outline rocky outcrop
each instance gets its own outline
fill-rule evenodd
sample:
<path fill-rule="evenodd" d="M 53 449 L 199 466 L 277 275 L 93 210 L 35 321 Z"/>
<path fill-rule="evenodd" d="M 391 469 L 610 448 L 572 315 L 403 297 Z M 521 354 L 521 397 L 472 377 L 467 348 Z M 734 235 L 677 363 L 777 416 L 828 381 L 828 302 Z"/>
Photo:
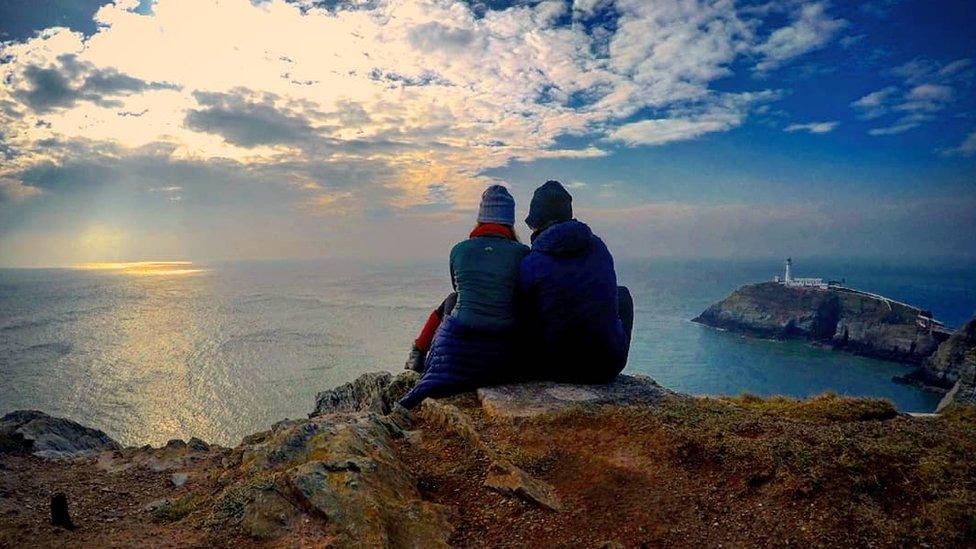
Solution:
<path fill-rule="evenodd" d="M 974 317 L 942 344 L 934 355 L 920 370 L 925 371 L 928 376 L 954 381 L 953 386 L 940 403 L 938 408 L 940 411 L 952 404 L 959 404 L 976 405 L 976 317 Z"/>
<path fill-rule="evenodd" d="M 254 538 L 278 538 L 299 527 L 309 518 L 322 520 L 322 529 L 330 536 L 327 545 L 349 547 L 444 547 L 452 530 L 448 518 L 452 510 L 423 500 L 416 487 L 416 481 L 395 454 L 390 445 L 404 434 L 389 418 L 372 413 L 322 415 L 306 420 L 278 422 L 271 430 L 248 437 L 228 460 L 227 487 L 214 505 L 211 521 L 215 524 L 236 524 Z"/>
<path fill-rule="evenodd" d="M 84 426 L 68 419 L 51 416 L 43 412 L 31 410 L 22 410 L 9 413 L 0 419 L 0 451 L 25 451 L 46 459 L 54 459 L 75 457 L 81 455 L 90 455 L 100 451 L 120 449 L 120 445 L 102 431 Z"/>
<path fill-rule="evenodd" d="M 950 334 L 940 327 L 928 328 L 919 324 L 919 315 L 930 316 L 924 310 L 857 291 L 833 287 L 826 289 L 788 287 L 774 282 L 744 285 L 722 301 L 712 305 L 692 321 L 713 327 L 760 337 L 809 340 L 860 355 L 912 364 L 922 364 Z"/>
<path fill-rule="evenodd" d="M 972 354 L 976 344 L 976 316 L 958 330 L 952 334 L 950 338 L 940 345 L 936 352 L 927 360 L 923 366 L 931 376 L 944 380 L 949 384 L 954 384 L 967 369 L 971 369 L 973 364 Z"/>
<path fill-rule="evenodd" d="M 388 414 L 397 402 L 415 383 L 419 376 L 415 371 L 405 371 L 395 376 L 388 372 L 375 372 L 364 374 L 353 381 L 330 390 L 318 393 L 314 410 L 309 417 L 339 412 L 371 411 L 381 414 Z"/>
<path fill-rule="evenodd" d="M 599 385 L 579 385 L 549 382 L 536 382 L 495 386 L 477 389 L 477 394 L 485 411 L 489 416 L 510 418 L 515 417 L 529 417 L 547 413 L 561 412 L 573 408 L 605 404 L 620 405 L 651 405 L 657 403 L 662 398 L 673 393 L 659 385 L 649 377 L 638 375 L 625 375 L 621 374 L 611 383 Z"/>

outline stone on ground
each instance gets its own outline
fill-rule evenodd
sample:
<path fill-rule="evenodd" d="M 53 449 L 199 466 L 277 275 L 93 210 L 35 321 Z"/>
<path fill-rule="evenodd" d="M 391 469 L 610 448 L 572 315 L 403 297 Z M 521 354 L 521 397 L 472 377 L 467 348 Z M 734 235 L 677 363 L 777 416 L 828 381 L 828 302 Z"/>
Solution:
<path fill-rule="evenodd" d="M 11 445 L 15 442 L 24 450 L 29 451 L 35 455 L 47 459 L 71 458 L 80 455 L 89 455 L 105 450 L 114 450 L 120 448 L 119 444 L 102 431 L 84 426 L 68 419 L 51 416 L 43 412 L 30 410 L 21 410 L 6 414 L 0 420 L 0 440 L 8 441 L 3 446 Z"/>
<path fill-rule="evenodd" d="M 561 503 L 553 487 L 549 484 L 535 478 L 506 460 L 496 460 L 490 466 L 484 484 L 487 487 L 505 495 L 518 497 L 554 511 L 561 510 Z"/>
<path fill-rule="evenodd" d="M 390 413 L 396 403 L 416 382 L 420 375 L 415 372 L 405 371 L 395 376 L 388 372 L 375 372 L 364 374 L 353 381 L 330 390 L 318 393 L 314 411 L 308 416 L 312 417 L 335 413 L 368 411 L 383 414 Z"/>
<path fill-rule="evenodd" d="M 494 386 L 478 389 L 477 394 L 486 413 L 492 417 L 530 417 L 542 414 L 569 410 L 577 407 L 608 404 L 619 405 L 655 404 L 671 393 L 646 376 L 634 375 L 619 375 L 612 383 L 597 385 L 582 385 L 548 382 L 535 382 Z"/>

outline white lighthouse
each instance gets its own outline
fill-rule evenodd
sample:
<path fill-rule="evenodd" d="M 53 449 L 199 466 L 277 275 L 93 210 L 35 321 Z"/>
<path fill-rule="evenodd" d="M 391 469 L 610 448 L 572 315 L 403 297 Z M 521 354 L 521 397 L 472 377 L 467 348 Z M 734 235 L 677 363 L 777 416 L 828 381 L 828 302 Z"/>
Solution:
<path fill-rule="evenodd" d="M 827 289 L 829 285 L 821 278 L 794 278 L 792 271 L 792 258 L 787 258 L 785 262 L 785 270 L 782 279 L 778 276 L 774 277 L 774 281 L 788 287 L 801 288 Z"/>

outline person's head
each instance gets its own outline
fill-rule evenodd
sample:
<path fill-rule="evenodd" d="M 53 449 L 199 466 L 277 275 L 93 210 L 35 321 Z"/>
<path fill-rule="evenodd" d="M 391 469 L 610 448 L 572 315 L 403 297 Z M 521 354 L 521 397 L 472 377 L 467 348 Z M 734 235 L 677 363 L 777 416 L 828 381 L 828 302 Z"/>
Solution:
<path fill-rule="evenodd" d="M 479 209 L 477 220 L 478 224 L 489 223 L 510 226 L 514 226 L 515 220 L 515 204 L 514 199 L 509 192 L 504 186 L 495 184 L 490 186 L 483 192 Z"/>
<path fill-rule="evenodd" d="M 558 181 L 549 180 L 535 190 L 531 201 L 528 215 L 525 220 L 527 224 L 534 232 L 553 224 L 571 220 L 573 216 L 572 207 L 572 197 Z"/>

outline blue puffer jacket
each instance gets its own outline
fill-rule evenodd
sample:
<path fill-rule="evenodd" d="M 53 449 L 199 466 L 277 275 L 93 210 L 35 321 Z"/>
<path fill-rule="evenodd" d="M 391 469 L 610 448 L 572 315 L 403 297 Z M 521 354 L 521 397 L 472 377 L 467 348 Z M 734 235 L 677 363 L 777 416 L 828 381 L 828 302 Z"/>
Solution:
<path fill-rule="evenodd" d="M 619 316 L 617 283 L 612 256 L 604 243 L 584 223 L 573 220 L 551 225 L 534 239 L 530 253 L 523 259 L 520 272 L 519 289 L 525 324 L 526 375 L 536 378 L 579 383 L 601 383 L 610 381 L 624 368 L 629 350 L 629 340 Z"/>
<path fill-rule="evenodd" d="M 515 298 L 520 262 L 530 250 L 524 245 L 504 237 L 480 236 L 459 243 L 451 252 L 451 274 L 458 297 L 458 302 L 451 314 L 445 317 L 436 332 L 426 360 L 424 374 L 415 386 L 400 402 L 406 408 L 412 408 L 428 397 L 441 398 L 480 387 L 504 382 L 512 379 L 516 335 L 515 320 Z"/>

